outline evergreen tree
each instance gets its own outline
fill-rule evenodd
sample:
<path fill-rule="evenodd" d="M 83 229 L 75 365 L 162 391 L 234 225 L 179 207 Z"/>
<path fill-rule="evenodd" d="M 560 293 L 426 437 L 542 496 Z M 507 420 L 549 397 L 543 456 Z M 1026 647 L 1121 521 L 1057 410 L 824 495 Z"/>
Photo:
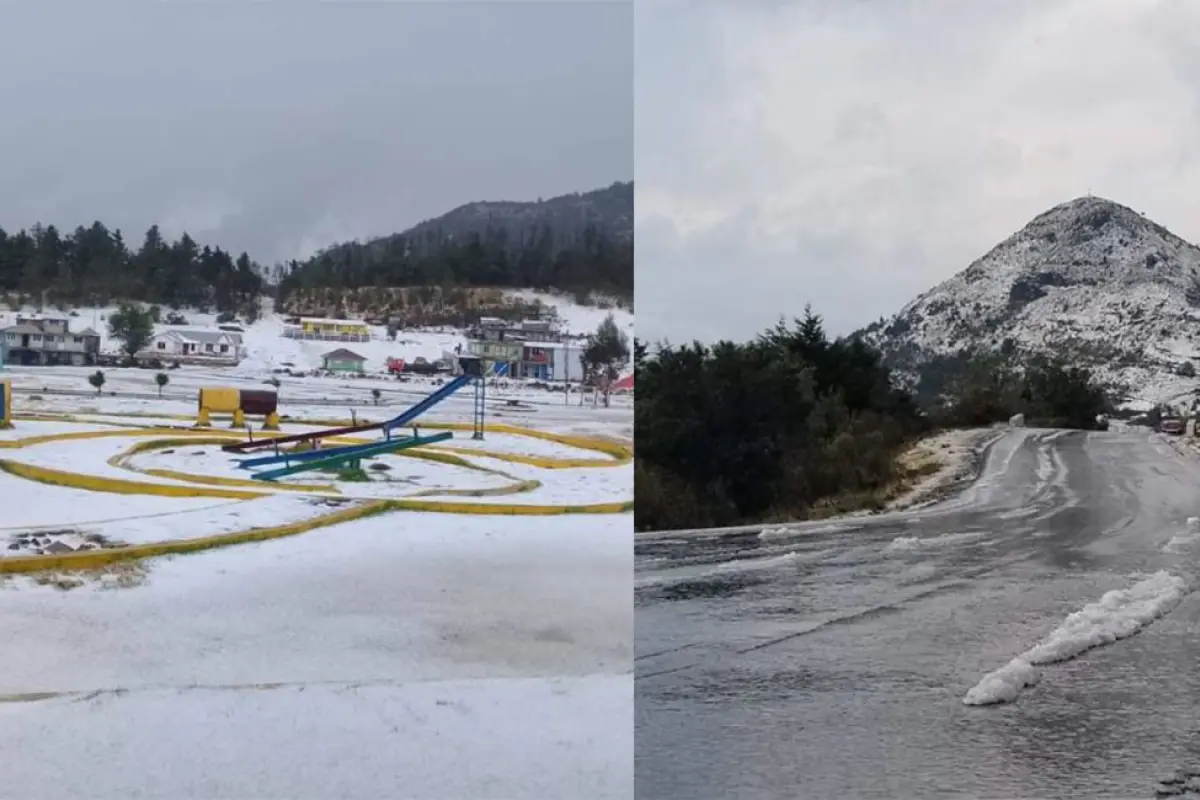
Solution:
<path fill-rule="evenodd" d="M 260 269 L 244 254 L 236 260 L 220 248 L 200 247 L 185 233 L 174 243 L 165 242 L 158 227 L 153 225 L 145 234 L 138 250 L 130 250 L 121 231 L 108 229 L 102 222 L 95 222 L 64 236 L 54 225 L 38 225 L 11 234 L 0 229 L 0 291 L 25 295 L 38 303 L 60 306 L 102 304 L 117 300 L 157 303 L 176 308 L 187 305 L 237 311 L 252 309 L 264 287 Z"/>
<path fill-rule="evenodd" d="M 132 305 L 124 305 L 115 313 L 110 315 L 108 321 L 110 335 L 120 341 L 122 350 L 131 361 L 134 356 L 148 344 L 153 335 L 153 323 L 151 314 Z"/>
<path fill-rule="evenodd" d="M 612 383 L 620 377 L 620 371 L 629 361 L 629 349 L 628 338 L 617 326 L 613 316 L 610 312 L 598 327 L 595 333 L 590 334 L 580 358 L 586 371 L 594 378 L 599 379 L 603 392 L 605 406 L 609 406 Z"/>

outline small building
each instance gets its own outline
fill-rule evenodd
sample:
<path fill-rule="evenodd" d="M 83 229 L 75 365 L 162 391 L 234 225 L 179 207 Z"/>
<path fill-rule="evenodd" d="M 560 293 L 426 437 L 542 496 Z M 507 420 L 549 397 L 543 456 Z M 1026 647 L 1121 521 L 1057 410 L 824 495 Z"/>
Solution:
<path fill-rule="evenodd" d="M 231 331 L 194 329 L 172 329 L 155 334 L 147 345 L 137 354 L 138 360 L 178 361 L 184 363 L 227 365 L 238 365 L 244 356 L 243 340 L 240 334 Z"/>
<path fill-rule="evenodd" d="M 488 374 L 499 376 L 518 376 L 523 352 L 522 342 L 516 341 L 512 342 L 503 340 L 473 340 L 468 342 L 467 355 L 480 359 L 485 363 Z"/>
<path fill-rule="evenodd" d="M 100 347 L 100 335 L 89 328 L 73 333 L 66 318 L 19 316 L 16 325 L 0 330 L 0 336 L 4 341 L 4 360 L 8 363 L 27 365 L 95 365 Z"/>
<path fill-rule="evenodd" d="M 581 362 L 582 346 L 568 342 L 552 341 L 524 341 L 522 345 L 522 356 L 518 372 L 513 373 L 521 377 L 550 381 L 582 380 L 584 371 Z"/>
<path fill-rule="evenodd" d="M 300 318 L 297 324 L 285 326 L 283 335 L 287 337 L 308 340 L 316 340 L 350 342 L 366 342 L 371 340 L 370 328 L 365 322 L 354 320 L 340 320 L 316 318 Z"/>
<path fill-rule="evenodd" d="M 517 322 L 510 322 L 497 317 L 484 317 L 479 318 L 472 332 L 472 338 L 484 341 L 528 341 L 555 342 L 563 340 L 565 336 L 552 320 L 540 319 L 528 319 Z"/>
<path fill-rule="evenodd" d="M 322 368 L 327 371 L 341 373 L 364 373 L 365 357 L 344 348 L 340 348 L 322 355 Z"/>

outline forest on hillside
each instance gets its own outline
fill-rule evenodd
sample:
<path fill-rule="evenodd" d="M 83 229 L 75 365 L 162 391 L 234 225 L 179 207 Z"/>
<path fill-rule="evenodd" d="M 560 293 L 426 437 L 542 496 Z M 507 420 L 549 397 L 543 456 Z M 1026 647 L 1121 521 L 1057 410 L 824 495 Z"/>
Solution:
<path fill-rule="evenodd" d="M 279 298 L 286 299 L 296 289 L 434 286 L 530 288 L 578 293 L 599 292 L 629 299 L 633 294 L 634 242 L 613 237 L 590 225 L 568 242 L 550 226 L 514 231 L 504 227 L 487 226 L 483 232 L 469 234 L 464 239 L 444 238 L 433 244 L 426 238 L 438 235 L 430 232 L 423 234 L 420 248 L 414 240 L 402 235 L 365 243 L 347 243 L 328 249 L 303 262 L 290 262 L 277 276 Z"/>
<path fill-rule="evenodd" d="M 295 260 L 263 270 L 245 252 L 236 257 L 219 247 L 202 246 L 186 233 L 169 242 L 155 225 L 147 231 L 139 245 L 126 242 L 121 231 L 96 222 L 66 234 L 51 224 L 10 232 L 0 229 L 0 296 L 37 305 L 106 305 L 116 301 L 135 301 L 170 306 L 253 313 L 259 296 L 273 289 L 283 307 L 293 295 L 315 296 L 318 290 L 362 290 L 425 287 L 441 289 L 443 298 L 455 296 L 447 290 L 479 287 L 524 288 L 573 293 L 581 300 L 597 294 L 631 302 L 633 294 L 633 183 L 618 183 L 604 189 L 531 202 L 472 202 L 398 234 L 333 245 L 302 261 Z M 384 308 L 388 302 L 383 293 L 373 305 Z"/>
<path fill-rule="evenodd" d="M 10 233 L 0 228 L 0 295 L 7 295 L 9 302 L 51 306 L 107 305 L 113 302 L 129 300 L 169 306 L 253 313 L 265 286 L 260 269 L 245 252 L 236 257 L 218 247 L 202 246 L 185 233 L 174 241 L 166 241 L 156 225 L 149 228 L 138 247 L 128 244 L 120 231 L 95 221 L 90 227 L 80 227 L 65 235 L 52 225 L 40 225 Z"/>
<path fill-rule="evenodd" d="M 880 353 L 859 338 L 831 339 L 819 317 L 807 309 L 803 318 L 771 328 L 751 342 L 664 346 L 652 355 L 639 342 L 635 348 L 637 383 L 635 421 L 638 455 L 635 472 L 637 530 L 696 528 L 812 518 L 859 510 L 880 510 L 921 476 L 899 458 L 915 439 L 941 428 L 990 426 L 1022 413 L 1035 426 L 1089 429 L 1099 427 L 1111 404 L 1088 370 L 1038 358 L 1011 365 L 983 361 L 933 403 L 920 404 L 916 397 L 894 385 Z"/>

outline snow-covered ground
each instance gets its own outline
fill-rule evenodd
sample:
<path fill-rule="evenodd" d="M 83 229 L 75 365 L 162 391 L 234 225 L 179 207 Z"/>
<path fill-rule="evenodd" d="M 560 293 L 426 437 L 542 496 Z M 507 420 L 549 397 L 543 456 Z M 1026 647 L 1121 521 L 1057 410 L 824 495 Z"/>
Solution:
<path fill-rule="evenodd" d="M 85 588 L 68 592 L 11 581 L 0 595 L 0 634 L 10 644 L 0 676 L 0 746 L 5 754 L 5 792 L 14 797 L 99 798 L 281 798 L 382 797 L 627 798 L 632 796 L 631 524 L 627 516 L 522 519 L 415 514 L 372 518 L 287 539 L 153 562 L 141 584 L 117 592 Z"/>
<path fill-rule="evenodd" d="M 4 368 L 3 377 L 11 380 L 17 397 L 13 402 L 22 411 L 77 411 L 88 408 L 108 412 L 196 414 L 200 387 L 225 386 L 247 389 L 272 389 L 278 392 L 281 415 L 310 418 L 349 417 L 351 412 L 378 420 L 394 416 L 443 385 L 437 378 L 415 378 L 399 381 L 380 374 L 357 379 L 312 376 L 298 377 L 282 376 L 277 390 L 266 373 L 242 374 L 235 367 L 226 369 L 186 366 L 168 372 L 170 382 L 159 397 L 154 371 L 132 368 L 105 368 L 106 383 L 99 394 L 87 382 L 95 367 L 14 367 Z M 570 394 L 533 388 L 516 381 L 487 387 L 485 401 L 494 420 L 537 427 L 543 417 L 587 419 L 602 418 L 616 409 L 618 415 L 631 409 L 634 401 L 627 395 L 613 395 L 610 409 L 593 406 L 589 394 L 581 407 L 577 390 Z M 473 401 L 472 391 L 465 389 L 448 398 L 429 415 L 432 420 L 449 408 L 468 415 Z M 378 401 L 372 396 L 374 389 L 381 391 Z"/>
<path fill-rule="evenodd" d="M 129 517 L 129 500 L 125 500 L 123 510 L 104 512 L 104 505 L 97 508 L 90 502 L 100 494 L 67 489 L 74 496 L 85 495 L 84 506 L 93 508 L 92 516 L 71 523 L 61 522 L 52 526 L 6 526 L 0 530 L 0 545 L 11 547 L 21 533 L 54 530 L 49 539 L 65 542 L 73 547 L 90 537 L 100 537 L 110 543 L 139 544 L 209 536 L 288 524 L 330 513 L 333 509 L 306 497 L 280 494 L 246 501 L 222 500 L 205 500 L 202 507 L 181 510 L 176 498 L 147 498 L 163 502 L 161 506 L 173 506 L 172 510 L 155 512 L 150 508 L 142 509 L 141 497 L 137 503 L 139 513 Z M 0 557 L 26 555 L 39 552 L 40 547 L 32 546 L 0 550 Z M 64 490 L 38 485 L 40 489 L 58 493 Z M 0 481 L 0 492 L 8 486 Z M 4 479 L 17 480 L 5 474 Z"/>
<path fill-rule="evenodd" d="M 0 672 L 0 746 L 5 754 L 5 791 L 15 797 L 120 798 L 139 795 L 190 798 L 467 797 L 543 798 L 553 797 L 627 798 L 632 796 L 632 520 L 629 514 L 524 517 L 395 511 L 280 539 L 138 562 L 136 580 L 57 580 L 0 575 L 0 637 L 11 644 Z M 201 488 L 107 463 L 136 442 L 183 434 L 142 434 L 126 426 L 188 428 L 201 385 L 261 385 L 267 373 L 194 368 L 173 369 L 164 399 L 157 399 L 151 370 L 109 370 L 103 396 L 43 395 L 42 388 L 86 389 L 85 368 L 5 369 L 16 385 L 16 428 L 0 433 L 0 459 L 89 475 Z M 294 491 L 248 500 L 110 494 L 46 485 L 0 472 L 0 542 L 26 537 L 20 552 L 0 550 L 0 559 L 40 549 L 49 536 L 76 546 L 90 537 L 134 543 L 197 537 L 297 521 L 331 511 Z M 571 505 L 625 501 L 632 497 L 632 465 L 548 470 L 479 453 L 604 460 L 605 454 L 532 438 L 490 431 L 480 444 L 459 432 L 437 448 L 509 477 L 399 455 L 381 459 L 406 486 L 335 481 L 344 496 L 398 496 L 426 489 L 480 489 L 538 480 L 533 491 L 496 497 L 429 496 L 434 501 Z M 305 420 L 390 418 L 433 390 L 428 382 L 284 378 L 281 412 Z M 595 409 L 541 393 L 519 410 L 502 401 L 489 406 L 489 420 L 563 434 L 625 439 L 632 437 L 632 404 Z M 133 455 L 132 467 L 247 478 L 215 445 L 185 445 Z M 438 405 L 422 422 L 470 422 L 471 398 L 468 393 Z M 10 446 L 31 437 L 86 431 L 116 432 L 123 435 Z M 29 420 L 28 413 L 68 414 L 73 421 Z M 379 407 L 369 399 L 372 384 L 387 390 Z M 285 433 L 314 426 L 285 423 Z"/>
<path fill-rule="evenodd" d="M 270 300 L 264 298 L 262 318 L 250 325 L 237 324 L 245 330 L 242 335 L 247 357 L 232 372 L 244 377 L 256 377 L 276 369 L 312 370 L 321 368 L 323 354 L 344 346 L 365 357 L 367 371 L 382 371 L 389 356 L 411 361 L 419 357 L 434 361 L 461 344 L 465 349 L 467 340 L 463 332 L 453 329 L 400 331 L 395 342 L 388 341 L 386 326 L 370 326 L 371 341 L 351 343 L 295 340 L 284 337 L 284 316 L 276 313 Z M 570 297 L 521 290 L 508 293 L 529 300 L 539 299 L 543 305 L 554 308 L 564 329 L 573 336 L 593 333 L 608 314 L 612 313 L 617 326 L 633 341 L 634 314 L 622 309 L 606 309 L 576 305 Z M 76 308 L 69 318 L 72 330 L 91 328 L 101 336 L 102 352 L 117 352 L 120 344 L 109 335 L 107 318 L 118 310 L 116 306 Z M 200 313 L 193 309 L 182 309 L 179 313 L 188 321 L 186 326 L 155 325 L 156 332 L 193 328 L 217 329 L 217 313 Z M 0 310 L 0 328 L 15 324 L 18 311 Z M 45 309 L 45 316 L 66 316 L 72 313 Z M 27 307 L 21 314 L 39 313 L 32 307 Z M 163 308 L 164 317 L 170 310 Z"/>
<path fill-rule="evenodd" d="M 319 485 L 335 484 L 343 496 L 351 498 L 405 498 L 422 492 L 434 498 L 464 491 L 499 489 L 525 480 L 539 485 L 520 494 L 473 497 L 472 502 L 497 504 L 574 505 L 631 501 L 632 497 L 632 463 L 593 467 L 549 468 L 503 459 L 506 454 L 522 457 L 531 453 L 542 458 L 567 461 L 579 459 L 605 464 L 613 461 L 606 454 L 510 433 L 488 433 L 483 443 L 472 440 L 469 433 L 459 432 L 451 439 L 427 450 L 454 455 L 484 470 L 395 454 L 375 457 L 364 463 L 370 482 L 340 481 L 325 472 L 302 473 L 287 480 L 293 484 L 313 484 L 313 492 L 323 492 Z M 151 472 L 157 470 L 214 478 L 250 479 L 254 472 L 240 468 L 239 459 L 213 444 L 180 444 L 135 454 L 124 463 L 113 460 L 139 441 L 173 438 L 171 431 L 149 436 L 135 429 L 21 419 L 5 438 L 33 438 L 87 431 L 104 432 L 104 438 L 41 441 L 14 449 L 0 449 L 3 457 L 16 463 L 113 479 L 172 485 L 181 484 L 179 479 Z M 283 433 L 313 430 L 313 426 L 284 426 Z M 174 537 L 208 535 L 184 529 Z M 125 420 L 128 425 L 146 421 L 148 428 L 159 420 Z M 262 483 L 253 488 L 272 492 L 271 483 Z M 293 520 L 276 519 L 274 525 Z M 131 541 L 154 541 L 145 537 Z M 261 527 L 261 522 L 246 527 Z"/>
<path fill-rule="evenodd" d="M 926 471 L 908 489 L 889 503 L 888 510 L 900 510 L 941 499 L 955 487 L 973 478 L 977 459 L 985 445 L 1003 433 L 993 428 L 979 429 L 960 429 L 944 431 L 919 441 L 900 458 L 901 464 L 906 468 Z"/>

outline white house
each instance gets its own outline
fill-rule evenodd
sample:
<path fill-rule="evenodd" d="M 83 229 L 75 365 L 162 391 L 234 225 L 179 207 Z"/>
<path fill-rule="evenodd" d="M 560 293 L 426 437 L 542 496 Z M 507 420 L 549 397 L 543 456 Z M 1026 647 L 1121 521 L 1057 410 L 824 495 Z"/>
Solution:
<path fill-rule="evenodd" d="M 522 346 L 522 355 L 519 367 L 519 377 L 551 381 L 580 381 L 583 377 L 583 368 L 581 360 L 583 346 L 577 343 L 554 341 L 523 341 Z"/>
<path fill-rule="evenodd" d="M 137 354 L 140 359 L 156 359 L 164 361 L 178 361 L 186 363 L 197 363 L 235 365 L 244 357 L 244 348 L 241 335 L 230 331 L 182 329 L 173 328 L 155 334 L 146 347 Z"/>

